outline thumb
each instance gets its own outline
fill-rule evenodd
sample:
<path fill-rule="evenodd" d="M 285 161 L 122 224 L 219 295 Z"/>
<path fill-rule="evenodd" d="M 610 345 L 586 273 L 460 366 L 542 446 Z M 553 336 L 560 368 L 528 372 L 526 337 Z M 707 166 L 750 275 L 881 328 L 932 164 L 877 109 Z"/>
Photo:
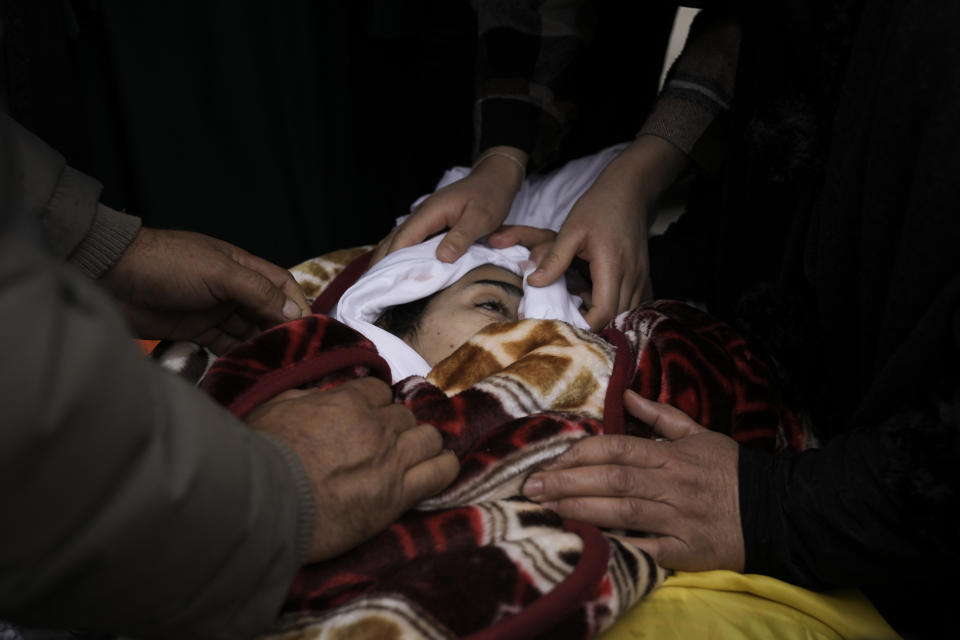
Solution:
<path fill-rule="evenodd" d="M 528 282 L 534 286 L 541 287 L 549 285 L 561 277 L 572 261 L 580 247 L 580 240 L 570 233 L 565 233 L 562 228 L 559 234 L 549 250 L 540 262 L 536 271 L 528 277 Z"/>
<path fill-rule="evenodd" d="M 624 392 L 624 401 L 626 409 L 634 416 L 649 426 L 654 432 L 671 441 L 681 439 L 707 430 L 676 407 L 646 399 L 630 389 Z"/>
<path fill-rule="evenodd" d="M 266 326 L 270 326 L 302 317 L 302 310 L 296 301 L 288 297 L 282 289 L 258 271 L 233 262 L 230 268 L 218 283 L 212 283 L 211 287 L 220 300 L 237 305 L 242 315 L 251 316 Z"/>
<path fill-rule="evenodd" d="M 387 255 L 396 251 L 419 243 L 428 237 L 443 230 L 447 225 L 447 219 L 456 216 L 461 209 L 460 204 L 447 193 L 438 192 L 428 198 L 398 227 L 391 232 L 385 240 L 387 245 L 382 255 Z"/>
<path fill-rule="evenodd" d="M 487 208 L 471 200 L 465 207 L 459 219 L 441 241 L 437 248 L 436 253 L 438 259 L 444 262 L 452 263 L 459 259 L 477 239 L 489 233 L 497 228 L 502 217 L 498 218 Z"/>
<path fill-rule="evenodd" d="M 282 311 L 283 321 L 294 320 L 311 313 L 310 305 L 307 301 L 302 289 L 293 276 L 291 272 L 257 256 L 248 253 L 237 248 L 233 259 L 242 265 L 258 273 L 267 279 L 276 287 L 280 288 L 289 301 L 293 302 L 297 308 L 296 310 L 285 302 Z"/>

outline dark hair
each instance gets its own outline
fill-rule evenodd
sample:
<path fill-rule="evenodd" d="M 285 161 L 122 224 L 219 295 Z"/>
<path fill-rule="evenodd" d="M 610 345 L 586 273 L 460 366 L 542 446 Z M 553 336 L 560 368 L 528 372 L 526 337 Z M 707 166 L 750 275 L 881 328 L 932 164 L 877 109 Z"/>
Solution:
<path fill-rule="evenodd" d="M 419 329 L 423 314 L 427 306 L 437 294 L 435 293 L 423 298 L 386 308 L 376 320 L 374 325 L 402 339 L 406 339 L 416 334 Z"/>

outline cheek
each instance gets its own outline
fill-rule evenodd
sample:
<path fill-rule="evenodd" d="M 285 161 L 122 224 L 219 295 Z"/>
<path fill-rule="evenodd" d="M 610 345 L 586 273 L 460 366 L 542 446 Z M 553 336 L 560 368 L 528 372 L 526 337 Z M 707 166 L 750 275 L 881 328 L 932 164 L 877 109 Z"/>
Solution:
<path fill-rule="evenodd" d="M 451 354 L 477 332 L 494 321 L 484 317 L 479 318 L 472 314 L 465 315 L 451 314 L 443 318 L 424 324 L 421 328 L 418 343 L 418 350 L 425 359 L 432 365 Z"/>

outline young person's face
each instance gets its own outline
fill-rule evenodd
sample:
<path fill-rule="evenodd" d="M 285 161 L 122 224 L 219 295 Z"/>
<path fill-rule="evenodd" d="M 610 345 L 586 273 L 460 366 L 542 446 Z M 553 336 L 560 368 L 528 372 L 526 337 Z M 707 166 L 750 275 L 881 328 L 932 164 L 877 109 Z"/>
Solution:
<path fill-rule="evenodd" d="M 477 332 L 491 323 L 518 320 L 518 309 L 522 296 L 522 278 L 507 270 L 491 265 L 484 265 L 473 270 L 435 296 L 425 309 L 417 332 L 406 340 L 432 367 L 452 353 Z"/>

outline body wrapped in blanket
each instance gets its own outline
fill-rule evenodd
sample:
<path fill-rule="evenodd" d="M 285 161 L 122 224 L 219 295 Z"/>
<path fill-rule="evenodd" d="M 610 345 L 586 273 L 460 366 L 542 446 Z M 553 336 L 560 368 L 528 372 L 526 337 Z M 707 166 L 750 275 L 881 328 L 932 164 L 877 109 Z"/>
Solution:
<path fill-rule="evenodd" d="M 649 437 L 649 430 L 623 410 L 625 389 L 678 407 L 707 427 L 731 435 L 744 446 L 767 450 L 808 446 L 800 417 L 783 404 L 774 372 L 733 330 L 683 302 L 661 301 L 620 315 L 600 334 L 589 332 L 578 310 L 579 301 L 560 283 L 544 288 L 526 286 L 528 251 L 521 247 L 495 250 L 475 244 L 460 261 L 449 265 L 433 258 L 437 239 L 392 254 L 362 275 L 365 248 L 311 260 L 292 270 L 314 303 L 314 315 L 264 333 L 211 364 L 199 385 L 241 418 L 288 388 L 328 388 L 354 378 L 373 374 L 394 385 L 395 400 L 408 406 L 420 421 L 435 425 L 461 461 L 462 473 L 450 487 L 420 505 L 380 535 L 339 558 L 300 571 L 273 634 L 283 637 L 332 637 L 363 632 L 371 637 L 588 637 L 608 627 L 631 606 L 661 584 L 667 574 L 645 554 L 593 525 L 563 520 L 547 508 L 520 497 L 522 480 L 584 437 L 604 433 Z M 479 279 L 481 295 L 466 304 L 488 305 L 491 289 L 501 292 L 500 308 L 479 307 L 489 320 L 467 341 L 426 358 L 408 342 L 377 326 L 385 311 Z M 518 219 L 555 227 L 579 193 L 616 152 L 616 147 L 566 168 L 578 181 L 567 180 L 561 171 L 525 188 L 516 210 Z M 173 346 L 157 354 L 169 366 L 196 375 L 205 367 L 189 367 Z M 561 214 L 552 221 L 537 217 L 544 211 Z"/>
<path fill-rule="evenodd" d="M 526 320 L 491 324 L 434 367 L 426 378 L 414 374 L 394 384 L 396 399 L 443 433 L 445 445 L 460 457 L 463 471 L 455 483 L 408 514 L 381 535 L 336 560 L 303 569 L 292 588 L 277 633 L 307 633 L 380 629 L 385 637 L 458 637 L 485 630 L 528 638 L 548 629 L 551 637 L 587 637 L 609 625 L 632 604 L 660 584 L 666 574 L 645 555 L 590 525 L 563 521 L 546 508 L 518 497 L 522 479 L 581 438 L 601 433 L 647 434 L 645 427 L 624 414 L 621 397 L 625 388 L 678 406 L 708 427 L 731 434 L 746 447 L 803 447 L 804 433 L 795 415 L 782 407 L 772 372 L 732 330 L 683 303 L 663 302 L 622 315 L 600 336 L 555 320 Z M 317 315 L 269 331 L 214 363 L 201 385 L 219 401 L 241 416 L 284 389 L 309 385 L 325 388 L 357 376 L 377 375 L 389 381 L 389 369 L 367 338 L 332 319 Z"/>

